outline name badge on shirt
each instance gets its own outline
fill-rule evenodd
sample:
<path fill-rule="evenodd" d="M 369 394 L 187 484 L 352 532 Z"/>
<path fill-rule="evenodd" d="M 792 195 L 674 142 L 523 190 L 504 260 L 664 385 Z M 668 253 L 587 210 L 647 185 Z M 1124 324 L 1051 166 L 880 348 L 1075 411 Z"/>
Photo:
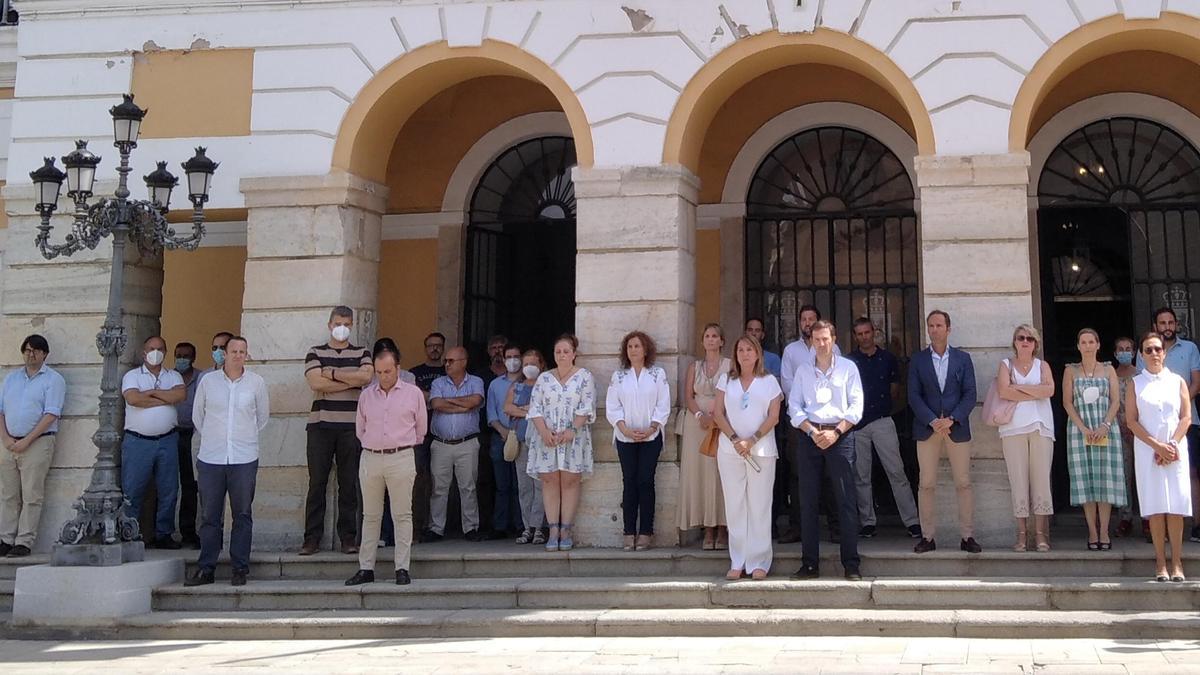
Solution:
<path fill-rule="evenodd" d="M 815 396 L 817 403 L 822 404 L 826 404 L 830 402 L 832 398 L 832 391 L 826 387 L 821 387 L 816 389 Z"/>
<path fill-rule="evenodd" d="M 1100 396 L 1100 392 L 1099 387 L 1093 386 L 1089 386 L 1084 389 L 1082 395 L 1083 399 L 1086 404 L 1092 404 L 1099 400 Z"/>

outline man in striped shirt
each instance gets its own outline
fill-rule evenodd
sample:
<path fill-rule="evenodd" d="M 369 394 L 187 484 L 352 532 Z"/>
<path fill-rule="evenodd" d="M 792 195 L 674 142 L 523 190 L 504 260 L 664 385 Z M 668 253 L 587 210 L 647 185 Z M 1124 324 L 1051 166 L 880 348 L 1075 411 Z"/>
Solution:
<path fill-rule="evenodd" d="M 358 399 L 363 387 L 371 382 L 374 374 L 371 351 L 349 343 L 354 313 L 350 307 L 339 306 L 332 309 L 329 322 L 330 340 L 309 350 L 304 363 L 306 380 L 314 396 L 307 427 L 307 457 L 309 481 L 305 512 L 305 533 L 300 555 L 312 555 L 318 551 L 324 532 L 327 486 L 330 472 L 336 467 L 338 485 L 335 547 L 348 554 L 358 554 L 357 531 L 360 506 L 358 480 L 360 446 L 355 427 Z"/>

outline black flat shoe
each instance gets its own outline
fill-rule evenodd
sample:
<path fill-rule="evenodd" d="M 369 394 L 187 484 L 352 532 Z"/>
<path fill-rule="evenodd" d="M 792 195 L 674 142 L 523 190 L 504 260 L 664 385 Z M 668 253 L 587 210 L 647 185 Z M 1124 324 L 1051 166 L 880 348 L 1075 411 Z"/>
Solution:
<path fill-rule="evenodd" d="M 210 584 L 214 584 L 214 571 L 210 569 L 198 569 L 189 577 L 185 580 L 184 585 L 187 587 L 191 587 Z"/>
<path fill-rule="evenodd" d="M 845 569 L 845 579 L 852 581 L 862 581 L 862 576 L 859 569 L 860 568 L 853 567 Z"/>
<path fill-rule="evenodd" d="M 248 572 L 244 570 L 235 570 L 232 572 L 231 583 L 232 586 L 242 586 L 246 585 L 247 581 Z"/>
<path fill-rule="evenodd" d="M 801 568 L 791 575 L 791 579 L 798 580 L 812 579 L 819 578 L 820 574 L 818 567 L 807 565 L 802 565 Z"/>
<path fill-rule="evenodd" d="M 1182 575 L 1174 575 L 1170 577 L 1170 581 L 1173 582 L 1183 582 L 1187 579 Z"/>
<path fill-rule="evenodd" d="M 1155 582 L 1167 582 L 1171 579 L 1165 574 L 1160 574 L 1155 577 Z"/>
<path fill-rule="evenodd" d="M 375 581 L 374 572 L 370 570 L 364 570 L 360 569 L 349 579 L 345 581 L 345 586 L 351 586 L 374 582 Z"/>
<path fill-rule="evenodd" d="M 933 551 L 937 548 L 935 540 L 922 538 L 921 541 L 916 544 L 914 548 L 914 552 L 919 554 Z"/>
<path fill-rule="evenodd" d="M 979 553 L 983 550 L 973 537 L 969 537 L 960 541 L 960 550 L 970 553 Z"/>
<path fill-rule="evenodd" d="M 1107 551 L 1112 549 L 1112 545 L 1111 542 L 1099 542 L 1098 545 L 1100 551 Z"/>
<path fill-rule="evenodd" d="M 1092 551 L 1097 551 L 1101 550 L 1099 542 L 1089 541 L 1087 544 L 1087 550 Z"/>
<path fill-rule="evenodd" d="M 395 571 L 396 585 L 409 585 L 411 582 L 411 578 L 407 569 L 400 569 Z"/>

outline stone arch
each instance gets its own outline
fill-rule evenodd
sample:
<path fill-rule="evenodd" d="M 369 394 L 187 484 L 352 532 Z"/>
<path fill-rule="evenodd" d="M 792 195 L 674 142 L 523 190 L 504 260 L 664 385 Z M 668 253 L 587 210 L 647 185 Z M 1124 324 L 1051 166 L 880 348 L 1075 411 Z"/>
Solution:
<path fill-rule="evenodd" d="M 1009 149 L 1014 152 L 1025 150 L 1042 125 L 1059 112 L 1082 100 L 1103 94 L 1125 91 L 1140 93 L 1171 100 L 1196 113 L 1200 111 L 1200 95 L 1167 86 L 1166 77 L 1160 81 L 1155 72 L 1173 71 L 1200 74 L 1200 19 L 1167 11 L 1159 19 L 1130 21 L 1121 16 L 1113 16 L 1084 25 L 1060 39 L 1043 54 L 1025 79 L 1015 99 L 1010 120 Z M 1121 55 L 1137 52 L 1140 68 L 1122 72 L 1117 67 L 1135 60 L 1122 60 Z"/>
<path fill-rule="evenodd" d="M 925 105 L 909 77 L 883 53 L 866 43 L 839 31 L 819 29 L 811 33 L 785 35 L 773 31 L 740 40 L 719 53 L 694 75 L 682 92 L 669 120 L 664 147 L 663 159 L 665 163 L 682 165 L 696 172 L 705 136 L 719 109 L 738 89 L 765 74 L 793 64 L 818 64 L 847 70 L 870 81 L 895 99 L 909 118 L 920 154 L 935 154 L 935 142 L 931 120 Z"/>
<path fill-rule="evenodd" d="M 546 87 L 559 103 L 570 125 L 572 135 L 575 139 L 580 166 L 588 167 L 593 163 L 593 149 L 590 132 L 583 109 L 571 89 L 551 67 L 518 47 L 488 39 L 479 47 L 451 48 L 444 42 L 421 47 L 398 58 L 375 75 L 358 94 L 343 118 L 334 147 L 332 167 L 381 183 L 385 181 L 388 163 L 395 138 L 409 117 L 430 98 L 450 86 L 476 78 L 497 75 L 513 76 L 536 82 Z"/>

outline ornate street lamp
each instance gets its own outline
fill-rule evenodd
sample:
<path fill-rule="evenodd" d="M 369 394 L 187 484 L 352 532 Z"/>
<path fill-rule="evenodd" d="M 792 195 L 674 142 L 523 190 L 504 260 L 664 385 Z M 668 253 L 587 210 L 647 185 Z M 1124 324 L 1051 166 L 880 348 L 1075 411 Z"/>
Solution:
<path fill-rule="evenodd" d="M 114 125 L 114 144 L 120 154 L 119 182 L 113 196 L 89 203 L 100 158 L 88 151 L 86 141 L 76 141 L 76 150 L 62 158 L 66 173 L 55 167 L 53 158 L 46 158 L 44 166 L 30 174 L 37 196 L 36 211 L 42 216 L 35 242 L 45 259 L 71 255 L 84 249 L 94 249 L 107 237 L 112 236 L 113 255 L 106 317 L 95 343 L 104 361 L 99 402 L 99 428 L 92 438 L 99 451 L 89 486 L 75 503 L 76 516 L 64 524 L 52 555 L 51 565 L 113 565 L 142 559 L 144 550 L 137 520 L 126 515 L 116 455 L 123 434 L 118 422 L 123 402 L 119 389 L 118 360 L 127 343 L 121 312 L 126 240 L 132 241 L 144 255 L 160 255 L 164 248 L 194 250 L 205 233 L 203 208 L 216 164 L 205 156 L 205 148 L 197 148 L 195 156 L 181 165 L 188 177 L 189 197 L 193 207 L 191 232 L 179 235 L 166 219 L 171 192 L 179 180 L 166 169 L 166 162 L 159 162 L 155 171 L 145 177 L 150 200 L 129 200 L 128 178 L 130 153 L 137 145 L 141 122 L 147 112 L 133 103 L 133 95 L 124 95 L 124 101 L 110 110 Z M 72 228 L 61 244 L 50 244 L 51 223 L 64 179 L 75 208 Z"/>

